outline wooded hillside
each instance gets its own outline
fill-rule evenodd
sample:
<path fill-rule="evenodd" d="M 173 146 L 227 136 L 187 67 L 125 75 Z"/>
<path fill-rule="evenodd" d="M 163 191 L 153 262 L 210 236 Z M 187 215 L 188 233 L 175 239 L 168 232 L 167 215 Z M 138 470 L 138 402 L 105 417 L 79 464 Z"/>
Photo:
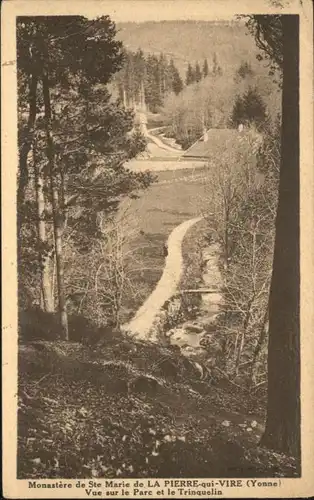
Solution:
<path fill-rule="evenodd" d="M 161 21 L 163 22 L 121 23 L 117 25 L 117 38 L 122 41 L 127 49 L 136 51 L 139 47 L 145 52 L 156 53 L 158 54 L 162 52 L 173 59 L 181 74 L 185 75 L 189 63 L 202 62 L 206 57 L 210 64 L 215 52 L 222 67 L 228 67 L 231 71 L 236 69 L 243 60 L 249 61 L 253 66 L 259 65 L 256 59 L 257 49 L 252 37 L 248 36 L 245 26 L 238 23 L 225 22 L 181 21 Z"/>

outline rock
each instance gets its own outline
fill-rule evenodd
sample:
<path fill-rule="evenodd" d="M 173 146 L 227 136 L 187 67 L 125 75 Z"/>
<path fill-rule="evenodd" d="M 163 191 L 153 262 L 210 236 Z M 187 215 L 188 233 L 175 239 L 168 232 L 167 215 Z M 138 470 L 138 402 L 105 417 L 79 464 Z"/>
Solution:
<path fill-rule="evenodd" d="M 199 378 L 203 379 L 204 375 L 204 371 L 203 367 L 199 364 L 200 363 L 194 362 L 194 366 L 197 371 L 199 375 Z"/>
<path fill-rule="evenodd" d="M 204 333 L 204 329 L 203 326 L 193 323 L 185 323 L 183 326 L 185 330 L 187 330 L 190 334 L 190 332 L 192 333 L 199 334 Z"/>
<path fill-rule="evenodd" d="M 165 443 L 166 442 L 171 442 L 172 440 L 170 435 L 168 434 L 166 435 L 165 435 L 163 439 Z"/>
<path fill-rule="evenodd" d="M 229 427 L 230 425 L 230 421 L 225 420 L 220 424 L 223 425 L 225 427 Z"/>
<path fill-rule="evenodd" d="M 215 334 L 217 330 L 217 327 L 214 322 L 216 320 L 211 318 L 206 325 L 204 325 L 205 334 L 206 334 L 209 340 L 213 339 Z"/>
<path fill-rule="evenodd" d="M 144 376 L 139 376 L 131 381 L 129 385 L 129 391 L 136 393 L 145 393 L 149 395 L 153 395 L 157 393 L 159 388 L 160 388 L 160 384 L 159 383 L 155 378 L 143 375 Z"/>
<path fill-rule="evenodd" d="M 189 346 L 185 346 L 185 347 L 181 349 L 181 353 L 185 356 L 189 358 L 193 358 L 198 360 L 201 361 L 206 357 L 207 353 L 205 349 L 203 347 L 199 346 L 195 347 Z"/>

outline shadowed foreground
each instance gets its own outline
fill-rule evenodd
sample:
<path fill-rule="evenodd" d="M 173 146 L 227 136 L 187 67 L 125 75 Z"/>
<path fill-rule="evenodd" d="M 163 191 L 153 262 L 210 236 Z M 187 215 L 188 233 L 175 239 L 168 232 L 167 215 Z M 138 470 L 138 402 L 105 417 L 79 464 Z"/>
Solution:
<path fill-rule="evenodd" d="M 173 347 L 161 347 L 157 345 L 115 336 L 93 346 L 87 347 L 79 343 L 47 342 L 39 341 L 20 345 L 19 361 L 18 478 L 143 477 L 245 477 L 297 476 L 297 466 L 294 460 L 257 447 L 263 430 L 264 398 L 261 394 L 250 394 L 233 385 L 214 371 L 210 381 L 200 381 L 194 366 Z"/>

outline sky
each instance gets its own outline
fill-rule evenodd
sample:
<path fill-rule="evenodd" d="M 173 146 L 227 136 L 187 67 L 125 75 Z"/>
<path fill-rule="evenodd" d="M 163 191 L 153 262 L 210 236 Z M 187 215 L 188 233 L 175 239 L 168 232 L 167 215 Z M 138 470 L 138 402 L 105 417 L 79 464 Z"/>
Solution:
<path fill-rule="evenodd" d="M 211 20 L 221 18 L 221 14 L 217 16 L 219 8 L 213 8 L 214 2 L 210 0 L 183 0 L 115 0 L 100 2 L 102 5 L 116 22 L 136 21 L 135 22 L 167 20 Z M 227 10 L 223 14 L 223 18 L 230 19 L 234 16 L 228 13 Z M 226 4 L 230 2 L 220 1 L 221 7 Z"/>
<path fill-rule="evenodd" d="M 266 13 L 271 8 L 274 13 L 274 3 L 278 4 L 278 0 L 236 0 L 75 0 L 13 0 L 9 2 L 21 15 L 23 10 L 24 15 L 38 15 L 79 14 L 91 18 L 108 14 L 116 23 L 130 21 L 137 22 L 167 20 L 231 20 L 235 14 L 248 13 Z M 296 0 L 281 0 L 281 4 L 286 4 L 286 8 L 292 7 Z M 254 5 L 254 12 L 251 11 Z"/>

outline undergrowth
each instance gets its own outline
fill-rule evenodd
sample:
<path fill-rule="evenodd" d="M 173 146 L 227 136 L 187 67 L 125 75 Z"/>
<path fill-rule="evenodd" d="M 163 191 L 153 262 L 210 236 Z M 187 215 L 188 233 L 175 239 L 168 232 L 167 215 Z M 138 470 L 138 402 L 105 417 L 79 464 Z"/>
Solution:
<path fill-rule="evenodd" d="M 119 335 L 92 348 L 76 343 L 38 341 L 20 344 L 19 369 L 18 453 L 18 478 L 137 477 L 170 477 L 297 476 L 296 463 L 291 459 L 257 447 L 263 428 L 263 410 L 254 396 L 247 394 L 245 399 L 241 390 L 230 385 L 216 373 L 210 385 L 199 381 L 193 366 L 176 349 L 143 342 L 136 342 Z"/>

